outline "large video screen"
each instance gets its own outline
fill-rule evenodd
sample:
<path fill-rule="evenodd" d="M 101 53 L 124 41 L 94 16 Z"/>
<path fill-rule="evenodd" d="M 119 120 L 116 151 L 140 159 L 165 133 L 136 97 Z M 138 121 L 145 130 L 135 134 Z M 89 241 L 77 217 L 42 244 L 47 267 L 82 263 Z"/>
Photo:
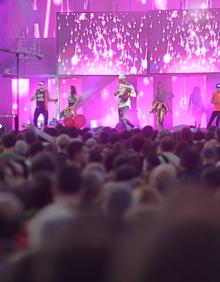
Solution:
<path fill-rule="evenodd" d="M 58 13 L 57 20 L 58 54 L 58 74 L 63 75 L 116 75 L 120 74 L 135 75 L 143 75 L 147 74 L 147 13 L 119 13 Z"/>
<path fill-rule="evenodd" d="M 220 9 L 207 9 L 205 10 L 199 10 L 157 11 L 149 13 L 149 28 L 148 32 L 149 50 L 149 68 L 151 73 L 211 73 L 220 71 Z"/>

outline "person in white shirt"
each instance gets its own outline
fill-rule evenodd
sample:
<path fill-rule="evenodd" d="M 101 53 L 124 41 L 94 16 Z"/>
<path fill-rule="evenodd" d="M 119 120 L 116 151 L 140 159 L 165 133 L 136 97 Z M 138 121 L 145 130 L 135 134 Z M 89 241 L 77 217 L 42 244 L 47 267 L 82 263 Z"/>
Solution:
<path fill-rule="evenodd" d="M 114 95 L 117 96 L 118 100 L 118 107 L 119 121 L 122 125 L 125 131 L 126 130 L 127 130 L 129 125 L 132 128 L 135 126 L 125 117 L 126 113 L 131 106 L 131 97 L 136 97 L 136 94 L 135 89 L 133 85 L 127 82 L 126 77 L 125 75 L 120 75 L 119 78 L 119 82 L 118 87 Z"/>

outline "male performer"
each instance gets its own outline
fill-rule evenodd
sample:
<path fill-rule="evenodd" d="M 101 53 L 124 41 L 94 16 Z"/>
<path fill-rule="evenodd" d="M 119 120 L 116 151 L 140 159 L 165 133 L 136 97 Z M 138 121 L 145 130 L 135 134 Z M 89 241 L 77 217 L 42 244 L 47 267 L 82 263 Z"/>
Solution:
<path fill-rule="evenodd" d="M 216 91 L 212 96 L 211 102 L 214 106 L 214 111 L 213 111 L 207 126 L 207 128 L 210 128 L 215 118 L 216 118 L 216 127 L 218 127 L 220 122 L 220 83 L 219 83 L 217 84 L 216 85 Z"/>
<path fill-rule="evenodd" d="M 40 81 L 39 84 L 39 89 L 36 90 L 36 91 L 31 98 L 31 101 L 36 100 L 36 108 L 34 114 L 34 119 L 33 121 L 35 126 L 37 127 L 37 121 L 40 114 L 42 114 L 44 117 L 44 126 L 47 126 L 48 124 L 48 102 L 57 102 L 58 99 L 54 99 L 50 98 L 48 91 L 48 90 L 45 89 L 45 85 L 44 81 Z"/>
<path fill-rule="evenodd" d="M 126 127 L 130 126 L 132 128 L 135 126 L 125 117 L 126 113 L 131 106 L 131 97 L 136 97 L 136 93 L 134 87 L 134 86 L 127 82 L 126 77 L 125 75 L 120 75 L 119 78 L 119 82 L 118 87 L 114 95 L 118 97 L 118 107 L 119 121 L 122 125 L 124 129 L 125 130 L 129 129 Z"/>

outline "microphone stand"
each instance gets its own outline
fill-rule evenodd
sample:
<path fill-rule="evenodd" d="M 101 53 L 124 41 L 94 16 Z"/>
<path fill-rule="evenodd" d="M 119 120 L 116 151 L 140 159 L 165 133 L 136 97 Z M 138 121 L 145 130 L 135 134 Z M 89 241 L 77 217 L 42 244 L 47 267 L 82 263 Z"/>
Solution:
<path fill-rule="evenodd" d="M 26 56 L 30 56 L 35 57 L 39 60 L 43 58 L 43 56 L 38 54 L 33 54 L 29 52 L 22 51 L 5 48 L 0 48 L 0 52 L 10 53 L 11 54 L 15 54 L 16 56 L 16 75 L 17 85 L 16 102 L 17 105 L 16 114 L 14 118 L 14 127 L 16 131 L 19 131 L 19 111 L 20 107 L 19 98 L 19 88 L 20 70 L 20 55 Z"/>

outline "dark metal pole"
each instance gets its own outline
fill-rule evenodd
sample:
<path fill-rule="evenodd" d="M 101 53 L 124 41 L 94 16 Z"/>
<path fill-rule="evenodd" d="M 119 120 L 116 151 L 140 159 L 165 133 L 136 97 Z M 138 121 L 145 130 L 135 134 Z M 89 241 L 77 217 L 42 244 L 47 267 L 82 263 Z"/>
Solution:
<path fill-rule="evenodd" d="M 20 74 L 19 57 L 19 52 L 17 52 L 16 55 L 16 71 L 17 85 L 16 102 L 17 107 L 16 112 L 14 124 L 16 132 L 17 131 L 19 131 L 19 107 L 20 109 L 19 100 L 19 80 Z"/>

